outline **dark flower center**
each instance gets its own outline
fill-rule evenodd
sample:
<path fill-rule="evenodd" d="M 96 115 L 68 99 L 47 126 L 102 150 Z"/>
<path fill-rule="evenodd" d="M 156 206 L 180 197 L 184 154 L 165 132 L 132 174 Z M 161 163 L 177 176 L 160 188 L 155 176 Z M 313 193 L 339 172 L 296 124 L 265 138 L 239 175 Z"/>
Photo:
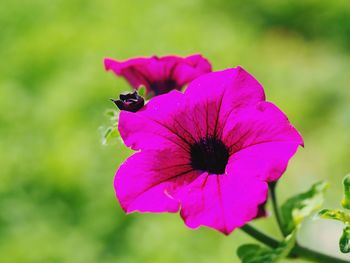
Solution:
<path fill-rule="evenodd" d="M 206 171 L 213 174 L 222 174 L 225 172 L 225 168 L 228 162 L 229 152 L 227 148 L 221 140 L 214 137 L 210 137 L 206 138 L 203 138 L 199 141 L 193 144 L 190 149 L 191 159 L 191 164 L 194 169 Z"/>
<path fill-rule="evenodd" d="M 129 111 L 131 112 L 135 112 L 142 108 L 144 105 L 144 98 L 139 95 L 138 95 L 137 91 L 135 91 L 131 93 L 126 93 L 120 94 L 119 99 L 119 100 L 110 99 L 116 104 L 116 106 L 121 110 Z"/>
<path fill-rule="evenodd" d="M 150 84 L 152 90 L 155 94 L 156 95 L 164 94 L 174 89 L 178 89 L 178 85 L 176 81 L 172 79 L 164 79 L 166 80 L 155 81 Z"/>

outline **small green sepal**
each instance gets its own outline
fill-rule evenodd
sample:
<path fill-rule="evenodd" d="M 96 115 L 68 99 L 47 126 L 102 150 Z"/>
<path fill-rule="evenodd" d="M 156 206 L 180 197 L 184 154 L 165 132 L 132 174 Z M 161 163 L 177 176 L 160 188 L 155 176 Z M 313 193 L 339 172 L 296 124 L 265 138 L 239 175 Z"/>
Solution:
<path fill-rule="evenodd" d="M 345 176 L 343 180 L 343 191 L 344 195 L 341 203 L 344 209 L 350 209 L 350 174 L 349 174 Z"/>

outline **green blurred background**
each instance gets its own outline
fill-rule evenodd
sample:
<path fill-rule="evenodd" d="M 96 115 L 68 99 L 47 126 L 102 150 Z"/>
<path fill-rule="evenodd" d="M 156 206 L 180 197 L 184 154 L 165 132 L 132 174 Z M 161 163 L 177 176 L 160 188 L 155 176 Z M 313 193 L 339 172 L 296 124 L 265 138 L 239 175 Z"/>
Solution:
<path fill-rule="evenodd" d="M 341 179 L 350 169 L 350 2 L 346 0 L 322 1 L 317 0 L 291 1 L 270 0 L 256 1 L 195 0 L 179 1 L 140 1 L 26 0 L 2 0 L 0 12 L 0 262 L 70 262 L 75 263 L 152 262 L 239 262 L 234 251 L 241 243 L 253 241 L 238 230 L 228 237 L 210 229 L 188 230 L 176 214 L 134 214 L 125 216 L 115 198 L 113 184 L 114 173 L 120 164 L 131 152 L 119 141 L 103 147 L 98 128 L 109 123 L 103 112 L 113 106 L 109 99 L 128 89 L 127 83 L 104 71 L 102 61 L 105 56 L 121 59 L 143 55 L 188 54 L 201 53 L 212 61 L 215 70 L 241 65 L 254 75 L 264 85 L 268 99 L 284 110 L 304 136 L 305 146 L 291 162 L 278 190 L 281 201 L 294 194 L 307 189 L 314 182 L 325 178 L 332 183 L 327 195 L 326 207 L 338 207 L 341 196 Z M 311 247 L 337 254 L 337 240 L 342 226 L 336 222 L 315 220 L 304 225 L 299 241 Z M 271 219 L 255 221 L 256 225 L 278 236 L 275 222 Z"/>

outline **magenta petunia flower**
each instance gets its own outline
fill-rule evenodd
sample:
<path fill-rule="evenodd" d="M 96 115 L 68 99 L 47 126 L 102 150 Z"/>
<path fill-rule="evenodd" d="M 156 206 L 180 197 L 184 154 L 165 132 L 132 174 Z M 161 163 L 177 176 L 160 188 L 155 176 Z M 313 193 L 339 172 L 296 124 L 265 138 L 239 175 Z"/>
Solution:
<path fill-rule="evenodd" d="M 192 81 L 184 93 L 176 91 L 151 99 L 142 109 L 135 113 L 122 111 L 119 120 L 119 130 L 125 144 L 137 152 L 125 161 L 116 173 L 115 184 L 116 195 L 123 209 L 128 213 L 135 211 L 144 212 L 175 212 L 179 211 L 187 226 L 191 228 L 207 226 L 228 234 L 238 227 L 242 226 L 257 216 L 259 209 L 267 199 L 268 183 L 278 180 L 286 169 L 289 160 L 295 153 L 299 145 L 303 145 L 303 139 L 296 129 L 292 126 L 285 115 L 272 103 L 266 102 L 262 86 L 244 69 L 239 67 L 207 74 Z"/>
<path fill-rule="evenodd" d="M 196 54 L 184 58 L 176 56 L 168 56 L 160 57 L 154 56 L 147 58 L 135 58 L 124 61 L 118 61 L 107 58 L 104 60 L 105 70 L 111 70 L 118 76 L 125 78 L 133 88 L 137 89 L 141 86 L 145 86 L 147 94 L 158 95 L 163 94 L 175 89 L 180 91 L 182 87 L 190 82 L 197 77 L 206 73 L 211 72 L 211 66 L 207 59 L 204 58 L 200 55 Z"/>

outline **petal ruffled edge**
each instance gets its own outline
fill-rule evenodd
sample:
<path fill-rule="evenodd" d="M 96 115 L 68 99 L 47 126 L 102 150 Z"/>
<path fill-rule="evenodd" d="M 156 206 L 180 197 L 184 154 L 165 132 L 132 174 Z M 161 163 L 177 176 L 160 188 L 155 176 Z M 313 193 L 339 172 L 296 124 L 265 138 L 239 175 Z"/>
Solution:
<path fill-rule="evenodd" d="M 263 101 L 251 106 L 247 107 L 228 116 L 228 117 L 223 130 L 223 140 L 232 153 L 239 151 L 248 147 L 262 143 L 273 142 L 287 142 L 294 143 L 301 146 L 304 146 L 303 138 L 296 128 L 290 123 L 286 115 L 276 106 L 272 103 Z"/>
<path fill-rule="evenodd" d="M 201 76 L 191 82 L 184 93 L 186 98 L 193 103 L 201 103 L 213 100 L 220 102 L 220 110 L 222 115 L 226 115 L 233 111 L 247 106 L 256 104 L 258 102 L 266 100 L 262 85 L 250 74 L 241 67 L 239 67 L 209 73 Z"/>
<path fill-rule="evenodd" d="M 175 198 L 179 200 L 181 204 L 180 214 L 186 225 L 190 228 L 195 229 L 202 226 L 210 227 L 226 235 L 230 234 L 233 230 L 242 226 L 256 217 L 258 213 L 259 206 L 266 201 L 268 189 L 266 182 L 257 179 L 238 177 L 230 172 L 224 175 L 211 175 L 204 173 L 191 183 L 179 189 L 173 194 Z"/>
<path fill-rule="evenodd" d="M 212 66 L 208 59 L 207 59 L 200 54 L 194 54 L 187 57 L 185 57 L 185 61 L 195 68 L 196 69 L 204 73 L 208 73 L 212 71 Z"/>

